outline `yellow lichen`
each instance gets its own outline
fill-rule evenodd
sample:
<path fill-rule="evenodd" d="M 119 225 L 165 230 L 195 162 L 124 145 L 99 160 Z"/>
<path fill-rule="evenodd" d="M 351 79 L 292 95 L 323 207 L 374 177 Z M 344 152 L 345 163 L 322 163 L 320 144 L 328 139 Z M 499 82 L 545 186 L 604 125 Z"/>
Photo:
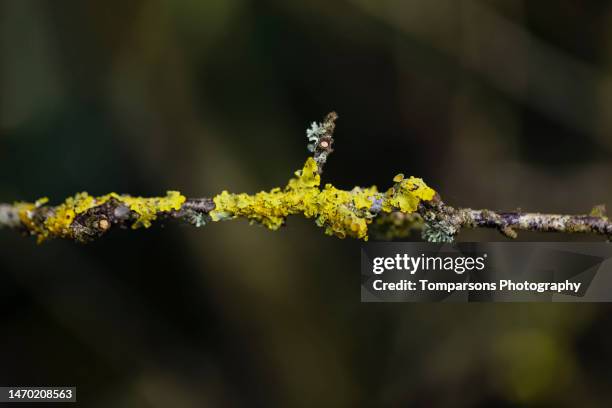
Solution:
<path fill-rule="evenodd" d="M 71 226 L 77 216 L 112 199 L 122 203 L 139 216 L 132 225 L 132 228 L 149 227 L 159 213 L 180 209 L 186 198 L 177 191 L 168 191 L 165 197 L 156 197 L 146 198 L 112 193 L 97 197 L 90 196 L 87 192 L 78 193 L 73 197 L 69 197 L 61 204 L 55 207 L 52 211 L 44 220 L 39 222 L 33 219 L 33 210 L 45 204 L 49 200 L 45 198 L 32 203 L 15 203 L 22 224 L 33 234 L 37 236 L 39 243 L 50 237 L 72 238 L 73 233 Z"/>
<path fill-rule="evenodd" d="M 19 218 L 23 226 L 30 231 L 36 232 L 37 226 L 33 219 L 33 211 L 36 207 L 36 203 L 18 202 L 13 205 L 17 211 Z"/>
<path fill-rule="evenodd" d="M 384 195 L 377 192 L 376 187 L 364 188 L 355 187 L 352 191 L 340 190 L 328 183 L 320 190 L 320 178 L 315 160 L 309 157 L 302 170 L 295 172 L 296 177 L 291 179 L 284 189 L 276 188 L 268 192 L 263 191 L 253 195 L 243 194 L 232 194 L 226 191 L 214 197 L 215 209 L 210 214 L 213 221 L 242 217 L 261 224 L 272 230 L 278 229 L 289 215 L 302 214 L 308 218 L 314 217 L 318 226 L 325 228 L 325 233 L 343 238 L 348 236 L 367 240 L 368 226 L 372 222 L 373 215 L 370 211 L 373 207 L 375 199 L 380 201 L 380 210 L 388 212 L 399 210 L 406 213 L 415 212 L 420 201 L 432 199 L 436 193 L 421 180 L 413 177 L 405 180 L 401 174 L 394 178 L 396 185 Z"/>
<path fill-rule="evenodd" d="M 151 222 L 157 218 L 157 214 L 163 212 L 167 212 L 180 209 L 186 198 L 177 191 L 168 191 L 166 197 L 153 197 L 149 198 L 126 196 L 121 196 L 117 199 L 127 205 L 131 210 L 136 212 L 139 216 L 132 226 L 133 230 L 142 226 L 146 228 L 151 227 Z"/>
<path fill-rule="evenodd" d="M 411 177 L 406 179 L 401 173 L 394 177 L 394 186 L 385 193 L 379 193 L 375 186 L 367 188 L 356 187 L 349 191 L 339 189 L 328 183 L 321 189 L 317 163 L 311 156 L 283 189 L 277 188 L 252 195 L 246 194 L 234 194 L 224 191 L 213 199 L 216 208 L 209 213 L 213 221 L 244 217 L 253 222 L 261 224 L 272 230 L 276 230 L 282 226 L 289 215 L 301 214 L 308 218 L 314 218 L 317 225 L 325 229 L 325 233 L 343 238 L 351 237 L 368 240 L 368 226 L 379 212 L 399 211 L 408 214 L 416 211 L 420 202 L 432 200 L 436 192 L 424 183 L 422 179 Z M 40 241 L 52 237 L 75 238 L 73 224 L 79 215 L 112 199 L 122 203 L 137 215 L 131 228 L 149 227 L 159 214 L 181 209 L 186 198 L 177 191 L 168 191 L 165 197 L 135 197 L 113 193 L 98 197 L 94 197 L 85 192 L 79 193 L 55 207 L 43 208 L 48 199 L 41 199 L 33 203 L 16 203 L 20 220 L 24 227 Z"/>
<path fill-rule="evenodd" d="M 429 201 L 435 196 L 435 191 L 426 185 L 422 179 L 413 177 L 404 180 L 404 175 L 400 174 L 394 177 L 395 185 L 386 192 L 386 198 L 383 203 L 383 210 L 387 212 L 397 209 L 404 213 L 410 213 L 415 212 L 420 201 Z"/>

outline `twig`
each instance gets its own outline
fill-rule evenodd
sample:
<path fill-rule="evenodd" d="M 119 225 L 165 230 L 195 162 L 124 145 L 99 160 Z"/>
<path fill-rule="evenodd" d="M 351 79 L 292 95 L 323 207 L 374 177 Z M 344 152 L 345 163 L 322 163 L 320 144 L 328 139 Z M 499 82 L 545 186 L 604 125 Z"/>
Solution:
<path fill-rule="evenodd" d="M 309 141 L 308 150 L 314 153 L 314 159 L 318 167 L 318 173 L 322 174 L 324 166 L 329 156 L 333 151 L 332 145 L 334 141 L 333 136 L 335 128 L 335 122 L 338 118 L 337 112 L 329 112 L 326 116 L 322 124 L 315 122 L 312 123 L 310 128 L 305 132 Z"/>
<path fill-rule="evenodd" d="M 452 242 L 462 228 L 492 228 L 497 230 L 506 237 L 513 239 L 517 237 L 517 230 L 540 232 L 575 233 L 583 233 L 600 235 L 609 240 L 612 236 L 612 223 L 605 214 L 605 207 L 598 206 L 589 214 L 569 215 L 533 213 L 519 211 L 511 212 L 503 212 L 484 209 L 477 210 L 468 208 L 460 208 L 456 209 L 443 203 L 439 197 L 430 202 L 422 203 L 418 211 L 424 220 L 422 234 L 424 239 L 434 242 Z"/>
<path fill-rule="evenodd" d="M 172 190 L 163 197 L 142 198 L 112 193 L 97 198 L 81 192 L 58 206 L 46 206 L 47 198 L 31 203 L 0 204 L 0 227 L 13 229 L 38 237 L 39 242 L 51 238 L 66 238 L 81 242 L 88 242 L 100 237 L 113 227 L 126 228 L 149 227 L 154 220 L 175 219 L 200 227 L 212 221 L 219 221 L 243 217 L 274 230 L 283 225 L 289 215 L 299 214 L 312 219 L 330 235 L 367 239 L 369 228 L 379 239 L 401 239 L 419 230 L 423 239 L 432 242 L 452 242 L 463 228 L 495 228 L 508 238 L 516 238 L 518 230 L 548 232 L 597 234 L 608 239 L 612 238 L 612 224 L 607 217 L 603 206 L 596 206 L 589 215 L 569 215 L 495 211 L 485 209 L 455 208 L 445 204 L 440 197 L 420 179 L 396 175 L 393 186 L 384 193 L 379 193 L 375 187 L 366 188 L 356 187 L 349 191 L 337 189 L 329 184 L 320 189 L 320 177 L 327 159 L 332 152 L 333 136 L 337 114 L 333 111 L 320 123 L 313 122 L 307 133 L 309 150 L 314 154 L 286 187 L 255 194 L 232 194 L 225 191 L 211 198 L 187 198 Z"/>

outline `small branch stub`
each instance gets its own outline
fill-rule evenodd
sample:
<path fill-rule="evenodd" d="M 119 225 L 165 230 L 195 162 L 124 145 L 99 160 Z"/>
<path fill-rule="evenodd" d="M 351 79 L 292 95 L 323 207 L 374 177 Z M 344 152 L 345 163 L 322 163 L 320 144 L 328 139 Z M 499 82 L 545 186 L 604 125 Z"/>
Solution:
<path fill-rule="evenodd" d="M 333 136 L 335 128 L 335 122 L 338 118 L 337 112 L 329 112 L 322 123 L 312 122 L 311 127 L 305 132 L 309 141 L 308 150 L 314 153 L 314 159 L 317 164 L 319 174 L 323 172 L 323 167 L 326 162 L 328 157 L 333 151 L 332 145 L 334 141 Z"/>

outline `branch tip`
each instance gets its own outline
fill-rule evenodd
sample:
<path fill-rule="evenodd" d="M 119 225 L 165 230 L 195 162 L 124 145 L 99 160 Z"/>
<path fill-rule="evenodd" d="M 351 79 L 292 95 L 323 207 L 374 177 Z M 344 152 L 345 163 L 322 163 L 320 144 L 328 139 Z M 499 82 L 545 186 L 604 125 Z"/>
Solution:
<path fill-rule="evenodd" d="M 318 173 L 322 174 L 324 166 L 328 157 L 333 151 L 332 145 L 334 141 L 333 136 L 335 128 L 335 121 L 339 118 L 336 112 L 332 111 L 326 115 L 322 123 L 313 122 L 310 127 L 306 132 L 307 137 L 309 141 L 308 150 L 314 153 L 314 158 L 318 168 Z"/>

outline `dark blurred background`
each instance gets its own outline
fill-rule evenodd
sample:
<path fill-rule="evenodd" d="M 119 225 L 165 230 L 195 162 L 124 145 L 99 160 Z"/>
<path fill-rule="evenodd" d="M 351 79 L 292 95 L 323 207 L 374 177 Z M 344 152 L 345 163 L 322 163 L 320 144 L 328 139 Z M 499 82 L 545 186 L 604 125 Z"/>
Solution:
<path fill-rule="evenodd" d="M 192 197 L 213 195 L 221 190 L 254 192 L 283 184 L 307 157 L 305 129 L 333 109 L 339 113 L 335 150 L 323 178 L 341 188 L 374 184 L 385 189 L 398 171 L 422 177 L 452 205 L 572 213 L 587 213 L 594 204 L 612 204 L 612 9 L 609 1 L 414 0 L 282 1 L 217 0 L 83 1 L 0 0 L 0 203 L 49 196 L 54 204 L 76 192 L 158 195 L 175 188 Z M 239 221 L 212 224 L 202 229 L 172 224 L 146 230 L 113 232 L 101 240 L 85 246 L 59 240 L 39 245 L 10 231 L 0 231 L 0 385 L 77 385 L 80 406 L 109 407 L 297 406 L 301 407 L 412 406 L 606 406 L 612 398 L 612 308 L 602 304 L 359 304 L 359 242 L 328 237 L 309 220 L 293 218 L 277 233 Z M 520 240 L 586 240 L 597 238 L 523 233 Z M 463 241 L 502 240 L 494 231 L 464 231 Z"/>

